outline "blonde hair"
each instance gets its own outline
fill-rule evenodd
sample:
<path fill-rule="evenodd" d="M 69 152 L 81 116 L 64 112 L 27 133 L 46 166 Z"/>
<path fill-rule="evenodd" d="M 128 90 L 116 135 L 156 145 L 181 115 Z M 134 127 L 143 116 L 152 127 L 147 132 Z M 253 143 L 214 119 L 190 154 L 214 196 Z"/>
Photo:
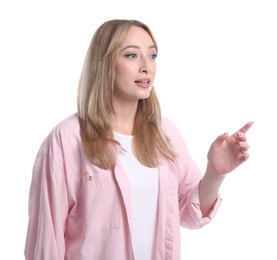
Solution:
<path fill-rule="evenodd" d="M 110 122 L 114 113 L 113 103 L 112 100 L 115 74 L 114 63 L 117 51 L 130 26 L 137 26 L 143 29 L 150 35 L 157 49 L 157 46 L 155 39 L 148 26 L 136 20 L 110 20 L 101 25 L 96 31 L 93 37 L 88 50 L 79 82 L 78 95 L 78 113 L 80 124 L 80 131 L 83 144 L 89 159 L 97 166 L 104 169 L 109 169 L 115 165 L 116 158 L 115 147 L 116 147 Z M 166 157 L 175 158 L 175 153 L 168 139 L 164 134 L 161 124 L 161 111 L 157 96 L 153 87 L 149 97 L 146 99 L 139 100 L 133 128 L 134 144 L 134 151 L 139 161 L 146 166 L 151 167 L 157 167 L 159 157 Z"/>

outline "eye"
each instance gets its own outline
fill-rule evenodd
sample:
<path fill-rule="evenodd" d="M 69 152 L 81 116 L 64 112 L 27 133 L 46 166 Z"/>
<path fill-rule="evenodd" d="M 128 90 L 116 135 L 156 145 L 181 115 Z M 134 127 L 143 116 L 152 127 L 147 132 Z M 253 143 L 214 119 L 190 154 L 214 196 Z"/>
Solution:
<path fill-rule="evenodd" d="M 157 54 L 155 54 L 157 53 L 150 55 L 151 59 L 155 60 L 157 58 Z"/>
<path fill-rule="evenodd" d="M 137 56 L 136 54 L 135 54 L 126 54 L 125 57 L 133 59 L 138 57 Z"/>

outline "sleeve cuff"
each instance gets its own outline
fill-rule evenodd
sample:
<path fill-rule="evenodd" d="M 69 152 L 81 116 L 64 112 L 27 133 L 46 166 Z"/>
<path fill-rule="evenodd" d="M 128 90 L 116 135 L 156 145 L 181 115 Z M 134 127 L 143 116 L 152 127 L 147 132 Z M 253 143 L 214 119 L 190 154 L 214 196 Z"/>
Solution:
<path fill-rule="evenodd" d="M 190 213 L 192 217 L 192 221 L 195 223 L 191 223 L 194 228 L 200 228 L 209 223 L 213 220 L 222 202 L 222 199 L 219 193 L 218 196 L 208 215 L 204 217 L 202 215 L 201 208 L 200 210 L 199 190 L 199 185 L 197 185 L 191 192 L 188 199 L 189 204 L 187 205 Z"/>

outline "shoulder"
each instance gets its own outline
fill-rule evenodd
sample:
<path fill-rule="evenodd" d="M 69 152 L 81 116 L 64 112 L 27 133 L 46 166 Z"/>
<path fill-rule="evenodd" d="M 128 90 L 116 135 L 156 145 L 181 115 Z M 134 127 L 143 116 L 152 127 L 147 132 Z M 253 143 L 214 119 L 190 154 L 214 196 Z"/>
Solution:
<path fill-rule="evenodd" d="M 79 119 L 77 113 L 74 113 L 63 120 L 54 127 L 52 131 L 60 134 L 61 135 L 66 135 L 79 134 L 80 128 Z"/>
<path fill-rule="evenodd" d="M 167 136 L 171 138 L 172 137 L 176 136 L 177 134 L 179 137 L 180 133 L 179 130 L 175 122 L 174 122 L 170 119 L 166 117 L 163 117 L 162 120 L 162 126 L 163 130 Z"/>
<path fill-rule="evenodd" d="M 40 152 L 41 153 L 43 153 L 48 152 L 51 147 L 55 149 L 60 148 L 63 146 L 68 145 L 75 142 L 79 142 L 80 138 L 80 128 L 79 121 L 77 113 L 76 113 L 69 116 L 61 121 L 55 126 L 52 129 L 48 135 L 45 139 L 41 147 Z"/>
<path fill-rule="evenodd" d="M 170 141 L 177 151 L 185 153 L 187 153 L 187 147 L 186 142 L 185 142 L 181 133 L 178 128 L 176 123 L 172 120 L 166 117 L 163 117 L 162 120 L 162 126 L 164 133 Z"/>

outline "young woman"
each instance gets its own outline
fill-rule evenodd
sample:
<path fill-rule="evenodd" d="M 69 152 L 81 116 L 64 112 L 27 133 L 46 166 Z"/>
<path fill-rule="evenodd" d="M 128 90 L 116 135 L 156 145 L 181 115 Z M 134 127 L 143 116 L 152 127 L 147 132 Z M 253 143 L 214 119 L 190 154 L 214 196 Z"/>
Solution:
<path fill-rule="evenodd" d="M 30 192 L 29 223 L 26 241 L 25 256 L 27 260 L 132 260 L 175 260 L 180 259 L 180 226 L 188 228 L 200 228 L 210 222 L 219 207 L 221 200 L 218 195 L 219 188 L 226 174 L 248 159 L 246 133 L 253 123 L 249 122 L 233 135 L 222 134 L 212 144 L 208 153 L 207 172 L 202 176 L 189 154 L 186 145 L 174 124 L 161 116 L 160 106 L 153 86 L 156 70 L 157 44 L 149 28 L 143 23 L 133 20 L 112 20 L 104 23 L 95 33 L 89 48 L 79 83 L 78 104 L 78 113 L 72 115 L 60 123 L 53 129 L 40 148 L 34 166 L 33 177 Z"/>

